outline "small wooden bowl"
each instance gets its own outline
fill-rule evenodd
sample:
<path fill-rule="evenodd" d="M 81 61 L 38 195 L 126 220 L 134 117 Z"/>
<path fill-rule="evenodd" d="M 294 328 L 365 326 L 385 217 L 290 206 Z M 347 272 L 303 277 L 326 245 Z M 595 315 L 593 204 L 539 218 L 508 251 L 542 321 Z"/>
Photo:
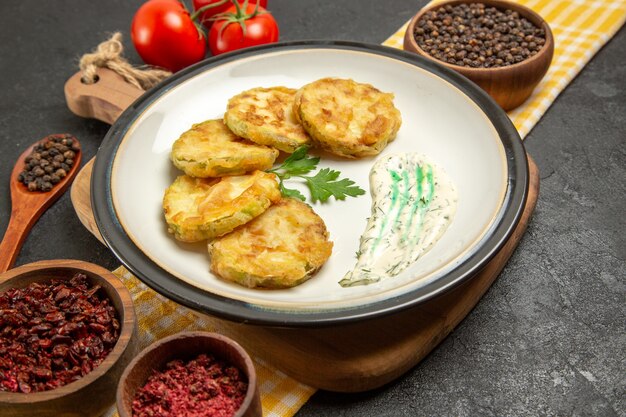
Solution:
<path fill-rule="evenodd" d="M 248 377 L 248 390 L 242 404 L 234 417 L 262 417 L 262 410 L 255 369 L 252 360 L 243 348 L 233 340 L 219 334 L 206 332 L 183 332 L 162 339 L 152 344 L 138 354 L 123 373 L 117 391 L 117 406 L 120 417 L 132 417 L 132 404 L 136 391 L 144 385 L 154 369 L 162 369 L 167 362 L 175 359 L 190 360 L 203 353 L 210 354 L 239 368 Z"/>
<path fill-rule="evenodd" d="M 136 318 L 130 293 L 118 278 L 105 268 L 86 262 L 70 260 L 51 260 L 37 262 L 19 267 L 0 274 L 0 293 L 12 288 L 22 288 L 34 282 L 44 282 L 52 279 L 70 279 L 77 273 L 84 273 L 92 284 L 99 284 L 106 293 L 118 313 L 121 327 L 119 339 L 113 349 L 100 365 L 79 380 L 53 390 L 30 393 L 16 393 L 0 392 L 0 414 L 4 417 L 24 416 L 35 417 L 49 417 L 98 416 L 103 414 L 115 403 L 115 392 L 121 374 L 137 351 L 137 329 Z"/>
<path fill-rule="evenodd" d="M 456 71 L 473 81 L 485 91 L 506 111 L 514 109 L 523 103 L 532 93 L 534 89 L 546 73 L 551 63 L 554 52 L 554 40 L 550 27 L 544 19 L 532 10 L 519 4 L 501 0 L 450 0 L 429 5 L 418 12 L 411 20 L 407 28 L 404 39 L 404 49 L 418 54 L 434 61 L 441 65 Z M 454 6 L 465 3 L 481 3 L 502 10 L 509 9 L 515 11 L 535 25 L 543 29 L 546 36 L 546 42 L 537 54 L 518 63 L 506 67 L 484 68 L 474 68 L 450 64 L 437 59 L 419 47 L 413 35 L 416 24 L 426 12 L 447 5 Z"/>

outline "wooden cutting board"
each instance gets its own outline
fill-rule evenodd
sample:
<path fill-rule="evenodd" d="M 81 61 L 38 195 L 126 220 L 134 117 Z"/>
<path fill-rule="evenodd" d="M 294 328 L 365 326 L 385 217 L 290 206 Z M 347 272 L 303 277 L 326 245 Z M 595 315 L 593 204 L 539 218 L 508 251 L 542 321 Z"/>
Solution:
<path fill-rule="evenodd" d="M 496 279 L 522 238 L 535 207 L 539 190 L 539 173 L 534 161 L 529 158 L 530 182 L 528 199 L 521 219 L 509 240 L 500 251 L 479 274 L 443 295 L 403 312 L 371 320 L 340 326 L 311 329 L 295 329 L 254 326 L 231 322 L 213 317 L 207 317 L 228 336 L 236 340 L 253 354 L 267 361 L 280 370 L 302 382 L 317 388 L 341 392 L 359 392 L 379 387 L 395 379 L 416 365 L 444 339 L 474 307 Z M 118 75 L 108 70 L 99 70 L 99 81 L 92 85 L 81 84 L 79 72 L 68 80 L 65 89 L 68 106 L 75 113 L 84 117 L 92 117 L 111 124 L 142 92 L 128 84 Z M 71 192 L 72 203 L 82 224 L 101 241 L 103 241 L 93 217 L 90 200 L 90 182 L 93 158 L 84 167 L 75 180 Z"/>

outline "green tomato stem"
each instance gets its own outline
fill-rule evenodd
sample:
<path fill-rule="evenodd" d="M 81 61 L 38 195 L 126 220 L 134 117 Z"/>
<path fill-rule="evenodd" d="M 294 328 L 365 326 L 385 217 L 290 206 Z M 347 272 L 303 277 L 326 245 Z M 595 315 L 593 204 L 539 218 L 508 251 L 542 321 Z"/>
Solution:
<path fill-rule="evenodd" d="M 221 39 L 224 30 L 230 23 L 238 23 L 241 27 L 244 37 L 247 33 L 247 28 L 245 21 L 255 17 L 256 16 L 267 13 L 266 11 L 259 11 L 259 2 L 255 3 L 255 7 L 251 14 L 247 14 L 246 12 L 249 2 L 249 0 L 244 1 L 243 5 L 240 5 L 238 0 L 231 0 L 235 6 L 235 12 L 226 12 L 215 15 L 209 20 L 218 21 L 224 21 L 224 24 L 220 28 L 218 36 Z"/>
<path fill-rule="evenodd" d="M 191 14 L 190 17 L 192 21 L 196 22 L 199 16 L 209 9 L 216 7 L 221 6 L 231 1 L 236 3 L 236 0 L 220 0 L 219 2 L 208 4 L 198 9 Z"/>

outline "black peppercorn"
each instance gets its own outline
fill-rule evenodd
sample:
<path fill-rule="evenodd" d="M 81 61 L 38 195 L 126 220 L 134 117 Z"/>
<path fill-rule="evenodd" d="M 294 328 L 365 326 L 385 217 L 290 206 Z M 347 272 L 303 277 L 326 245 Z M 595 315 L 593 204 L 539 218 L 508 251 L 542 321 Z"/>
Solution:
<path fill-rule="evenodd" d="M 416 24 L 413 35 L 419 47 L 432 56 L 447 63 L 464 66 L 485 68 L 512 65 L 537 54 L 545 42 L 545 32 L 511 9 L 501 10 L 478 2 L 453 6 L 449 4 L 426 12 Z"/>
<path fill-rule="evenodd" d="M 71 135 L 67 134 L 61 135 L 51 135 L 47 137 L 40 143 L 34 146 L 30 154 L 25 157 L 24 162 L 25 163 L 23 171 L 18 174 L 17 180 L 25 185 L 29 191 L 49 191 L 65 177 L 75 162 L 76 155 L 80 150 L 80 145 Z"/>

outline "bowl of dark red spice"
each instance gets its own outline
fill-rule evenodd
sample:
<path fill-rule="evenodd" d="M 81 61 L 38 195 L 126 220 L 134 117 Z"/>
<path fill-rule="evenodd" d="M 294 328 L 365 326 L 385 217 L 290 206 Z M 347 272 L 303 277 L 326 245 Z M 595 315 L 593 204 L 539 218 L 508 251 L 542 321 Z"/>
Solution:
<path fill-rule="evenodd" d="M 514 109 L 526 101 L 548 70 L 554 53 L 554 40 L 549 26 L 543 18 L 527 7 L 511 2 L 499 0 L 484 0 L 480 2 L 463 0 L 451 0 L 428 5 L 414 16 L 407 27 L 404 40 L 404 49 L 428 58 L 467 77 L 483 89 L 506 111 Z"/>
<path fill-rule="evenodd" d="M 262 417 L 262 411 L 255 370 L 252 360 L 243 348 L 233 340 L 219 334 L 207 332 L 182 332 L 160 340 L 154 343 L 141 352 L 129 365 L 122 376 L 117 392 L 117 406 L 120 417 L 154 417 L 158 416 L 179 417 L 189 416 L 200 417 Z"/>
<path fill-rule="evenodd" d="M 22 416 L 72 416 L 103 415 L 115 402 L 115 394 L 120 375 L 136 353 L 136 319 L 130 294 L 121 281 L 105 268 L 85 262 L 69 260 L 54 260 L 31 263 L 0 274 L 0 413 L 3 417 Z"/>

